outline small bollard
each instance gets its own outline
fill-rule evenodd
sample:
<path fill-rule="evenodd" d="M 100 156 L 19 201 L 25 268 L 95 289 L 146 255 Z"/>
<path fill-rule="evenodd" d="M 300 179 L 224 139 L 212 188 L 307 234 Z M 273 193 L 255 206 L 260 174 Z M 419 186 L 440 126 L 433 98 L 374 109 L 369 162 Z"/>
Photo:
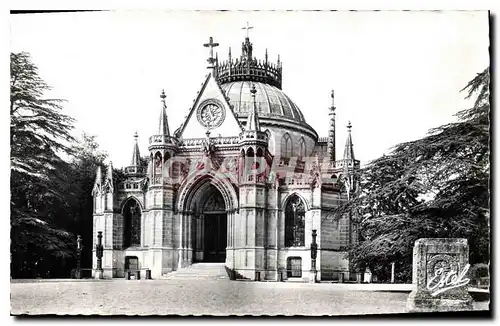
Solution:
<path fill-rule="evenodd" d="M 145 275 L 145 279 L 150 280 L 151 278 L 151 270 L 147 269 L 146 270 Z"/>
<path fill-rule="evenodd" d="M 362 273 L 358 272 L 357 274 L 356 272 L 356 281 L 357 283 L 361 283 L 362 281 Z"/>

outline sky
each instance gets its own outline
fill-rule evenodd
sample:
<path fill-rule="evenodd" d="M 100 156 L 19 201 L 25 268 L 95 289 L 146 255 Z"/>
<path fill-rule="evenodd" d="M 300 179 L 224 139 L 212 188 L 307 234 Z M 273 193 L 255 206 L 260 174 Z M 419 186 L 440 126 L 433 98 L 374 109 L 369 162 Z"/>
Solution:
<path fill-rule="evenodd" d="M 283 63 L 283 90 L 301 109 L 307 122 L 322 136 L 326 136 L 328 127 L 328 109 L 331 104 L 330 92 L 334 88 L 337 119 L 337 157 L 341 157 L 347 133 L 346 124 L 351 120 L 355 156 L 364 164 L 382 155 L 398 143 L 424 137 L 429 129 L 455 120 L 453 114 L 472 105 L 459 91 L 479 72 L 489 65 L 488 14 L 484 11 L 405 12 L 399 11 L 377 12 L 306 12 L 302 11 L 254 12 L 189 12 L 158 10 L 10 15 L 10 46 L 12 52 L 27 51 L 38 66 L 41 77 L 53 88 L 48 97 L 65 99 L 64 112 L 76 119 L 75 136 L 85 132 L 96 136 L 102 150 L 107 152 L 115 167 L 130 165 L 135 131 L 139 133 L 139 144 L 142 156 L 147 153 L 148 137 L 156 133 L 161 105 L 159 94 L 165 89 L 170 131 L 177 129 L 189 111 L 207 73 L 208 49 L 202 46 L 211 36 L 221 45 L 215 49 L 220 60 L 225 60 L 230 46 L 233 58 L 239 56 L 247 22 L 254 27 L 250 32 L 254 55 L 262 60 L 267 47 L 270 61 L 276 61 L 278 53 Z"/>

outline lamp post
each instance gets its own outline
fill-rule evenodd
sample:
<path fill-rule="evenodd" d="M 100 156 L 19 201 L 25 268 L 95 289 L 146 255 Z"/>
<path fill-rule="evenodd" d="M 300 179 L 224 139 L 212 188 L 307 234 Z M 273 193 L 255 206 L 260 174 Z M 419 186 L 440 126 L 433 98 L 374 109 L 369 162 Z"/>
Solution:
<path fill-rule="evenodd" d="M 310 279 L 310 283 L 315 283 L 316 281 L 317 270 L 316 269 L 317 247 L 316 236 L 317 238 L 317 230 L 313 229 L 312 232 L 311 254 L 311 264 Z"/>
<path fill-rule="evenodd" d="M 81 278 L 81 261 L 82 243 L 82 239 L 80 235 L 77 235 L 77 269 L 76 278 L 79 279 Z"/>
<path fill-rule="evenodd" d="M 101 279 L 103 278 L 102 261 L 103 254 L 102 235 L 102 231 L 98 231 L 96 249 L 97 264 L 95 274 L 95 278 L 97 279 Z"/>

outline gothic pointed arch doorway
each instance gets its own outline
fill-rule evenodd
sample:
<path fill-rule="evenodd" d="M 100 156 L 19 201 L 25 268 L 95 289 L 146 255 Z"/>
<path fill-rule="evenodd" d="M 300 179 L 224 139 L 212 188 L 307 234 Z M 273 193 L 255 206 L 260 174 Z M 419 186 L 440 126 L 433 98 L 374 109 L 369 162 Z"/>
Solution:
<path fill-rule="evenodd" d="M 226 254 L 234 245 L 235 209 L 239 206 L 236 188 L 230 181 L 214 173 L 209 172 L 204 175 L 186 179 L 179 187 L 176 205 L 180 213 L 180 220 L 181 236 L 179 244 L 182 256 L 178 256 L 180 267 L 184 261 L 188 264 L 198 262 L 227 262 L 232 258 Z M 187 254 L 183 254 L 183 248 L 189 248 Z"/>
<path fill-rule="evenodd" d="M 199 188 L 194 199 L 195 203 L 194 208 L 194 217 L 195 221 L 194 230 L 195 235 L 194 242 L 195 253 L 193 258 L 194 262 L 225 262 L 226 258 L 227 236 L 228 223 L 226 206 L 221 192 L 212 183 L 208 182 Z"/>

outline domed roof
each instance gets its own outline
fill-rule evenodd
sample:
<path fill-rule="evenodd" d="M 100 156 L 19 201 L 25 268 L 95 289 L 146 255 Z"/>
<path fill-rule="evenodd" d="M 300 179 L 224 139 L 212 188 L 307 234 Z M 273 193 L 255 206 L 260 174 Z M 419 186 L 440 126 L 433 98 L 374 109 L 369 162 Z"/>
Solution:
<path fill-rule="evenodd" d="M 305 123 L 304 116 L 297 106 L 283 91 L 276 87 L 268 84 L 258 82 L 244 81 L 235 81 L 222 84 L 221 87 L 228 97 L 235 113 L 239 117 L 247 117 L 253 104 L 250 91 L 253 84 L 258 92 L 255 95 L 256 104 L 259 117 L 278 118 L 284 118 L 296 121 L 301 123 Z"/>

